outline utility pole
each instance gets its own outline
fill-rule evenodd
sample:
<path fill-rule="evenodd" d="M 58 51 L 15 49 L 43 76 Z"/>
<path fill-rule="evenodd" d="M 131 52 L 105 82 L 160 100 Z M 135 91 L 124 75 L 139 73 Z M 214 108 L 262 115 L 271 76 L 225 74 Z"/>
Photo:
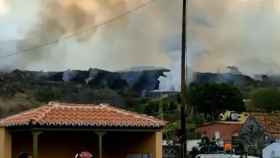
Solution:
<path fill-rule="evenodd" d="M 182 33 L 181 60 L 181 105 L 180 109 L 181 113 L 181 134 L 180 138 L 181 144 L 181 158 L 186 158 L 187 154 L 186 147 L 187 149 L 187 136 L 186 131 L 187 133 L 186 126 L 186 118 L 187 98 L 187 84 L 186 80 L 187 70 L 187 49 L 186 45 L 187 37 L 187 29 L 186 31 L 187 23 L 187 12 L 188 0 L 183 0 L 183 5 L 182 24 Z"/>

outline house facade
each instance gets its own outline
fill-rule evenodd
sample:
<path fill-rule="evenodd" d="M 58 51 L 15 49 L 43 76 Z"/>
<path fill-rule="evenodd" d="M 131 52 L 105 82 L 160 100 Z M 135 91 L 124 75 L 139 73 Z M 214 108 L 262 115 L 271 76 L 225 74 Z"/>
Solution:
<path fill-rule="evenodd" d="M 52 102 L 45 106 L 2 119 L 0 122 L 0 158 L 16 158 L 22 153 L 29 153 L 34 158 L 68 158 L 75 157 L 75 154 L 84 151 L 90 152 L 94 158 L 162 158 L 162 130 L 165 125 L 165 121 L 160 120 L 156 118 L 127 111 L 108 105 L 84 105 L 60 103 Z"/>
<path fill-rule="evenodd" d="M 239 133 L 243 123 L 239 122 L 221 121 L 217 121 L 215 122 L 207 123 L 203 125 L 196 129 L 196 132 L 204 136 L 206 136 L 210 139 L 218 139 L 222 141 L 224 145 L 225 144 L 232 144 L 232 137 L 237 136 L 239 136 Z"/>
<path fill-rule="evenodd" d="M 246 120 L 240 122 L 226 121 L 219 121 L 215 122 L 207 123 L 196 129 L 196 132 L 206 136 L 210 139 L 222 140 L 223 144 L 229 146 L 229 148 L 234 148 L 238 144 L 239 149 L 251 155 L 261 156 L 263 149 L 268 145 L 276 141 L 280 141 L 280 112 L 273 113 L 250 113 Z M 237 138 L 234 141 L 233 138 Z"/>

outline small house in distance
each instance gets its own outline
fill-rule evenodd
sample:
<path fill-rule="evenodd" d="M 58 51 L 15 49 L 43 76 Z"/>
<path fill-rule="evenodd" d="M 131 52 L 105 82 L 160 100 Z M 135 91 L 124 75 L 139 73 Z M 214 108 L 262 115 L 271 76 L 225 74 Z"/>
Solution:
<path fill-rule="evenodd" d="M 225 121 L 215 121 L 217 122 L 213 122 L 207 123 L 201 126 L 197 129 L 196 130 L 197 133 L 207 136 L 210 139 L 217 139 L 221 140 L 224 145 L 231 145 L 232 143 L 232 138 L 234 137 L 238 137 L 239 135 L 240 130 L 243 124 L 243 122 Z"/>
<path fill-rule="evenodd" d="M 70 158 L 75 156 L 75 154 L 84 151 L 91 152 L 94 158 L 135 158 L 139 157 L 158 158 L 162 158 L 162 129 L 165 125 L 165 121 L 152 117 L 131 112 L 108 105 L 83 105 L 52 102 L 47 105 L 9 117 L 0 120 L 0 158 L 16 158 L 22 153 L 30 153 L 35 158 Z"/>

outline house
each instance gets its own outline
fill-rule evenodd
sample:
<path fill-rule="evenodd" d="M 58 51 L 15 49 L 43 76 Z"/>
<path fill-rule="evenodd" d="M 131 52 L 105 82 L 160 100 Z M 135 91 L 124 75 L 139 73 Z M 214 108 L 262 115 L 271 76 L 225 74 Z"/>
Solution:
<path fill-rule="evenodd" d="M 246 120 L 238 122 L 228 121 L 219 121 L 215 122 L 207 123 L 198 128 L 196 131 L 202 135 L 206 135 L 208 138 L 222 140 L 223 144 L 232 147 L 232 144 L 236 145 L 239 144 L 242 151 L 247 153 L 253 155 L 261 156 L 263 149 L 268 145 L 276 141 L 280 141 L 280 112 L 273 113 L 250 113 Z M 238 138 L 233 140 L 232 138 Z"/>
<path fill-rule="evenodd" d="M 74 157 L 76 153 L 83 151 L 88 151 L 92 153 L 94 158 L 136 158 L 141 157 L 158 158 L 162 158 L 162 130 L 166 122 L 152 117 L 131 112 L 108 105 L 92 105 L 70 104 L 64 103 L 52 102 L 47 105 L 28 111 L 17 114 L 0 120 L 0 158 L 17 158 L 20 153 L 30 153 L 35 158 L 69 158 Z"/>
<path fill-rule="evenodd" d="M 221 140 L 223 145 L 227 144 L 231 145 L 232 143 L 232 137 L 237 136 L 239 136 L 239 133 L 241 128 L 243 124 L 243 122 L 225 121 L 215 121 L 217 122 L 212 122 L 204 124 L 198 128 L 197 127 L 196 132 L 202 135 L 206 136 L 210 139 L 217 139 Z"/>

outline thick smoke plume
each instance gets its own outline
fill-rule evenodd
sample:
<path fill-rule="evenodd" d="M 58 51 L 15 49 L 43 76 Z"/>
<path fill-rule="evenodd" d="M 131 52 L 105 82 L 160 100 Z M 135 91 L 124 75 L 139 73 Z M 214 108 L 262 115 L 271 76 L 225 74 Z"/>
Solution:
<path fill-rule="evenodd" d="M 276 0 L 238 0 L 234 1 L 226 0 L 217 0 L 209 2 L 210 1 L 197 0 L 199 1 L 192 1 L 191 18 L 193 22 L 190 26 L 190 41 L 197 42 L 204 51 L 198 59 L 193 62 L 193 67 L 198 70 L 214 71 L 230 65 L 234 65 L 240 67 L 241 71 L 249 74 L 258 73 L 279 73 L 280 58 L 279 49 L 279 29 L 280 24 L 279 20 L 280 16 L 280 1 Z"/>
<path fill-rule="evenodd" d="M 159 3 L 151 3 L 141 9 L 134 9 L 149 2 L 151 0 L 84 0 L 80 1 L 68 0 L 61 0 L 57 1 L 52 0 L 41 3 L 35 0 L 33 5 L 34 9 L 31 13 L 32 7 L 30 6 L 24 10 L 15 4 L 9 16 L 19 16 L 26 11 L 30 14 L 30 19 L 27 18 L 25 25 L 20 26 L 30 26 L 20 31 L 20 41 L 19 39 L 16 46 L 20 55 L 10 58 L 14 62 L 9 62 L 10 67 L 23 69 L 40 70 L 55 70 L 76 69 L 87 69 L 91 67 L 103 68 L 112 70 L 127 69 L 131 67 L 142 65 L 147 66 L 167 66 L 171 61 L 165 53 L 162 42 L 170 35 L 169 27 L 167 19 L 173 15 L 165 16 L 161 9 L 163 6 L 169 13 L 168 5 L 163 1 Z M 91 28 L 92 25 L 98 25 L 111 20 L 112 18 L 130 11 L 129 16 L 124 16 L 95 29 Z M 65 38 L 73 32 L 79 32 L 72 38 Z M 20 52 L 23 50 L 36 47 L 40 48 L 25 52 Z M 56 40 L 56 43 L 43 47 L 39 47 L 43 44 L 51 43 Z M 10 54 L 3 51 L 1 54 Z"/>
<path fill-rule="evenodd" d="M 57 62 L 59 61 L 63 63 L 61 59 L 66 57 L 67 48 L 66 50 L 64 46 L 57 48 L 56 42 L 58 45 L 61 39 L 62 41 L 64 37 L 72 36 L 75 43 L 82 43 L 82 42 L 90 39 L 96 30 L 95 26 L 107 19 L 113 17 L 114 14 L 120 14 L 122 10 L 126 10 L 126 2 L 122 0 L 78 0 L 50 0 L 42 2 L 37 23 L 31 30 L 27 32 L 23 40 L 18 43 L 18 50 L 24 50 L 29 48 L 40 47 L 39 49 L 35 49 L 28 53 L 24 53 L 20 58 L 20 65 L 29 65 L 42 59 L 47 60 L 51 60 L 52 56 L 56 56 Z M 41 48 L 41 46 L 47 44 L 51 45 Z"/>
<path fill-rule="evenodd" d="M 239 67 L 241 72 L 251 75 L 263 73 L 272 74 L 279 74 L 280 58 L 279 31 L 280 33 L 280 1 L 276 0 L 213 0 L 209 1 L 205 0 L 191 0 L 189 9 L 188 28 L 188 42 L 189 64 L 191 71 L 200 71 L 223 72 L 227 66 L 234 66 Z M 162 87 L 179 87 L 179 77 L 176 82 L 169 83 L 173 80 L 175 74 L 181 72 L 177 69 L 169 75 L 170 80 L 163 80 L 163 83 Z M 174 47 L 172 52 L 180 53 L 180 47 Z M 176 61 L 179 61 L 178 56 Z"/>
<path fill-rule="evenodd" d="M 17 57 L 16 62 L 16 67 L 29 69 L 44 70 L 87 69 L 91 67 L 103 68 L 113 70 L 124 69 L 138 65 L 152 66 L 150 65 L 169 67 L 174 71 L 169 76 L 178 76 L 179 55 L 180 51 L 181 9 L 182 5 L 180 0 L 158 0 L 139 10 L 134 11 L 127 16 L 97 29 L 92 29 L 74 38 L 63 40 L 58 40 L 57 44 Z M 250 74 L 263 73 L 279 73 L 280 61 L 279 45 L 280 37 L 280 0 L 190 0 L 188 24 L 188 37 L 189 67 L 194 71 L 218 71 L 228 66 L 234 66 L 239 67 L 241 72 Z M 31 23 L 26 23 L 26 26 L 32 26 L 24 34 L 22 39 L 17 45 L 18 49 L 37 45 L 43 42 L 60 39 L 74 31 L 86 28 L 90 25 L 104 22 L 109 20 L 113 17 L 149 1 L 148 0 L 57 0 L 49 0 L 41 4 L 33 5 L 38 11 L 30 15 L 31 19 L 37 19 Z M 173 84 L 178 88 L 178 78 L 167 80 L 168 85 Z M 21 9 L 16 10 L 11 6 L 10 12 L 17 12 Z"/>

